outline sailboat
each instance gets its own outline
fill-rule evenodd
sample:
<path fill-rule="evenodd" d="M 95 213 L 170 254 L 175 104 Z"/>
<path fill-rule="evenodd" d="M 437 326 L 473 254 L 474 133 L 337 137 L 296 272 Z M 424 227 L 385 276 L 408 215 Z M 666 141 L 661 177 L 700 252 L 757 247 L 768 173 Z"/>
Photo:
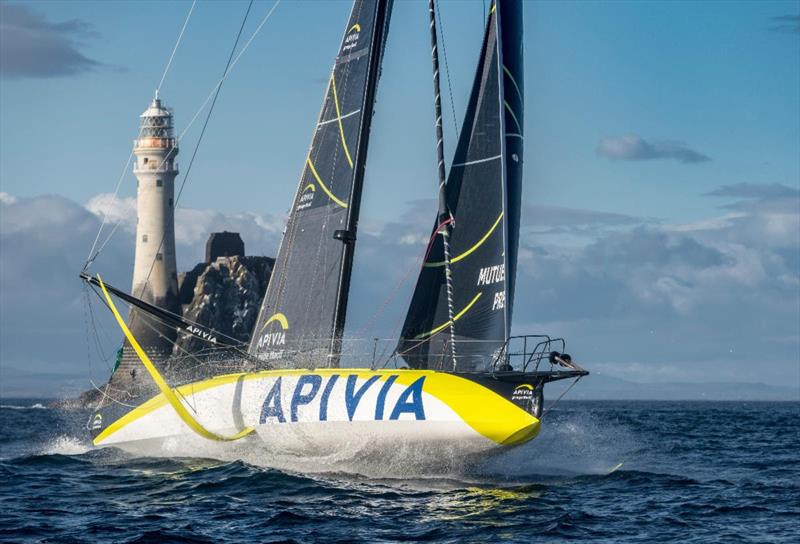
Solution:
<path fill-rule="evenodd" d="M 116 297 L 183 331 L 221 343 L 225 337 L 105 284 L 100 276 L 81 275 L 98 290 L 158 388 L 156 392 L 125 403 L 108 403 L 94 414 L 90 425 L 95 445 L 127 448 L 197 435 L 211 441 L 261 440 L 267 450 L 309 454 L 334 451 L 355 443 L 383 449 L 408 445 L 451 447 L 464 454 L 475 454 L 520 445 L 534 438 L 540 430 L 544 385 L 555 380 L 578 379 L 589 374 L 564 353 L 564 340 L 539 335 L 511 336 L 520 227 L 523 169 L 523 82 L 522 1 L 496 0 L 489 10 L 479 59 L 463 125 L 449 173 L 445 174 L 439 93 L 436 18 L 433 0 L 429 1 L 435 93 L 439 199 L 431 235 L 401 333 L 390 358 L 365 362 L 348 351 L 343 337 L 371 122 L 392 6 L 392 0 L 355 0 L 335 61 L 273 271 L 249 345 L 241 348 L 240 368 L 231 372 L 231 365 L 205 364 L 170 384 L 129 330 L 114 301 Z"/>

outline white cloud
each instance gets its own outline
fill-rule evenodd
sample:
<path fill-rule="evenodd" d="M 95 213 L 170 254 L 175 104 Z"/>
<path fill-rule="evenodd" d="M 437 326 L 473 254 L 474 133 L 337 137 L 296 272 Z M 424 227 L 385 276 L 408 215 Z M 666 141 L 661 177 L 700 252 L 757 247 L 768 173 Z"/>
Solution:
<path fill-rule="evenodd" d="M 121 228 L 130 232 L 135 232 L 137 214 L 136 207 L 136 198 L 132 197 L 119 197 L 111 193 L 101 193 L 93 197 L 87 202 L 86 207 L 89 211 L 111 226 L 119 223 Z"/>
<path fill-rule="evenodd" d="M 184 266 L 190 266 L 202 258 L 204 245 L 210 233 L 225 230 L 241 233 L 248 254 L 271 255 L 276 251 L 285 222 L 284 217 L 246 212 L 225 213 L 212 210 L 178 207 L 176 211 L 175 226 L 175 235 L 179 261 Z M 86 205 L 86 209 L 96 216 L 100 221 L 107 217 L 101 242 L 114 228 L 118 223 L 123 236 L 135 233 L 136 225 L 136 197 L 118 197 L 110 193 L 102 193 L 91 198 Z"/>
<path fill-rule="evenodd" d="M 670 141 L 648 141 L 635 133 L 621 136 L 602 138 L 596 149 L 597 153 L 610 159 L 631 161 L 661 159 L 673 159 L 683 163 L 698 163 L 712 160 L 708 156 L 690 148 L 682 142 Z"/>
<path fill-rule="evenodd" d="M 17 199 L 13 196 L 8 193 L 0 191 L 0 204 L 12 204 L 16 203 Z"/>
<path fill-rule="evenodd" d="M 756 375 L 773 384 L 797 378 L 800 349 L 800 232 L 796 228 L 800 211 L 793 198 L 771 188 L 771 196 L 747 199 L 726 207 L 720 214 L 688 225 L 668 225 L 579 209 L 571 214 L 599 227 L 589 243 L 574 247 L 555 244 L 552 237 L 525 234 L 520 251 L 513 332 L 546 333 L 569 338 L 570 352 L 590 369 L 595 361 L 642 374 L 675 379 L 685 372 L 694 378 L 718 381 L 746 380 Z M 0 354 L 3 364 L 85 369 L 86 346 L 81 283 L 76 278 L 105 211 L 124 223 L 92 268 L 123 288 L 130 280 L 133 256 L 132 199 L 115 200 L 100 194 L 84 206 L 61 197 L 3 198 L 0 219 L 0 315 Z M 347 330 L 362 337 L 393 337 L 401 325 L 430 231 L 436 203 L 414 202 L 400 220 L 377 224 L 359 235 Z M 178 211 L 176 226 L 180 267 L 183 271 L 200 260 L 207 233 L 222 229 L 241 232 L 249 254 L 275 255 L 285 219 L 244 212 L 231 213 L 188 209 Z M 542 228 L 559 226 L 564 210 L 539 208 L 535 221 Z M 113 340 L 119 336 L 110 321 L 106 329 Z"/>

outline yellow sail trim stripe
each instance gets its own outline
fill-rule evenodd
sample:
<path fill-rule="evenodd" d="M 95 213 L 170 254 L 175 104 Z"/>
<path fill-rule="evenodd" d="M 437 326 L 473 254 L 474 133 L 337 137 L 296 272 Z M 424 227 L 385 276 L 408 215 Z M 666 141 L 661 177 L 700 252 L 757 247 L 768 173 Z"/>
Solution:
<path fill-rule="evenodd" d="M 498 226 L 504 215 L 502 211 L 494 223 L 482 238 L 466 251 L 449 260 L 451 264 L 455 263 L 465 258 L 475 251 L 485 242 Z M 422 265 L 426 268 L 437 267 L 445 266 L 444 260 L 439 262 L 427 262 Z"/>
<path fill-rule="evenodd" d="M 181 419 L 195 433 L 210 440 L 219 441 L 235 441 L 253 432 L 253 427 L 247 427 L 233 436 L 223 436 L 208 430 L 190 414 L 173 390 L 165 381 L 129 329 L 113 302 L 102 280 L 98 274 L 98 280 L 106 300 L 124 334 L 166 400 L 170 404 Z"/>
<path fill-rule="evenodd" d="M 283 330 L 288 330 L 289 326 L 287 317 L 282 313 L 278 312 L 269 318 L 264 324 L 261 329 L 262 333 L 271 322 L 277 321 L 281 326 Z"/>
<path fill-rule="evenodd" d="M 178 394 L 190 396 L 207 390 L 241 381 L 308 374 L 327 376 L 334 374 L 353 374 L 364 380 L 377 375 L 382 382 L 393 375 L 397 376 L 395 384 L 408 386 L 421 377 L 425 377 L 424 392 L 438 399 L 449 407 L 468 425 L 478 433 L 496 443 L 509 446 L 523 443 L 535 437 L 541 428 L 539 420 L 500 395 L 473 381 L 451 374 L 428 370 L 407 370 L 387 369 L 372 371 L 361 368 L 353 369 L 301 369 L 286 369 L 222 375 L 177 387 Z M 166 405 L 167 401 L 163 395 L 157 395 L 131 411 L 107 427 L 94 441 L 95 445 L 100 445 L 115 432 Z"/>
<path fill-rule="evenodd" d="M 346 155 L 346 157 L 351 168 L 353 168 L 353 162 L 346 142 L 341 118 L 342 118 L 339 105 L 337 92 L 335 78 L 335 73 L 332 73 L 331 77 L 331 81 L 334 101 L 338 123 L 342 145 Z"/>
<path fill-rule="evenodd" d="M 514 112 L 510 106 L 507 101 L 504 100 L 504 104 L 506 109 L 508 110 L 512 117 L 514 121 L 517 128 L 518 133 L 521 134 L 523 133 L 522 129 L 518 120 Z"/>
<path fill-rule="evenodd" d="M 474 304 L 478 300 L 482 294 L 482 292 L 479 292 L 463 309 L 454 316 L 452 321 L 449 321 L 426 333 L 421 334 L 416 336 L 415 339 L 416 340 L 422 339 L 433 335 L 448 327 L 463 316 Z"/>
<path fill-rule="evenodd" d="M 340 206 L 344 208 L 348 207 L 347 203 L 341 200 L 335 196 L 325 184 L 320 177 L 315 168 L 309 156 L 307 159 L 307 163 L 314 177 L 327 195 L 333 201 Z"/>
<path fill-rule="evenodd" d="M 511 73 L 505 65 L 503 65 L 503 69 L 505 73 L 509 78 L 514 86 L 520 99 L 520 100 L 524 102 L 524 98 L 520 89 L 515 79 Z"/>
<path fill-rule="evenodd" d="M 490 10 L 489 15 L 493 14 L 495 12 L 496 8 L 496 4 L 493 2 Z"/>

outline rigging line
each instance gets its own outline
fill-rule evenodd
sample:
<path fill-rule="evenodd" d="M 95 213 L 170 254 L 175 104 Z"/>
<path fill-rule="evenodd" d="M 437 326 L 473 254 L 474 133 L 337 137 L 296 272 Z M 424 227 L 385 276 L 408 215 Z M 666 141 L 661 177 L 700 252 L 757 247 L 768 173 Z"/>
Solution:
<path fill-rule="evenodd" d="M 171 344 L 175 346 L 180 350 L 185 351 L 177 345 L 178 339 L 172 341 L 160 331 L 155 329 L 147 320 L 152 319 L 170 328 L 178 328 L 171 323 L 157 316 L 140 311 L 139 315 L 142 319 L 143 323 L 154 331 L 160 337 L 166 340 Z M 227 346 L 215 348 L 215 349 L 235 351 L 240 356 L 249 360 L 250 356 L 235 345 L 225 345 Z M 110 310 L 101 293 L 97 290 L 93 284 L 89 285 L 104 305 Z M 133 305 L 126 302 L 129 311 L 133 309 Z M 195 335 L 188 335 L 193 339 L 203 340 Z M 214 331 L 223 336 L 228 336 L 221 333 Z M 186 353 L 191 357 L 193 357 L 191 353 Z M 201 361 L 195 358 L 197 362 Z"/>
<path fill-rule="evenodd" d="M 124 403 L 110 396 L 106 392 L 96 385 L 94 381 L 90 379 L 89 381 L 93 388 L 97 391 L 103 396 L 103 400 L 109 400 L 112 402 L 127 408 L 135 408 L 138 406 Z M 106 383 L 106 389 L 109 387 Z M 97 407 L 99 408 L 102 406 L 102 402 L 101 405 Z"/>
<path fill-rule="evenodd" d="M 578 382 L 583 376 L 578 376 L 572 384 L 564 391 L 561 394 L 548 408 L 548 409 L 544 411 L 539 419 L 543 419 L 555 406 Z M 542 386 L 543 388 L 543 383 Z"/>
<path fill-rule="evenodd" d="M 198 117 L 223 83 L 229 74 L 238 62 L 243 54 L 249 47 L 256 36 L 273 13 L 282 0 L 276 0 L 272 7 L 263 18 L 237 56 L 230 62 L 227 70 L 213 88 L 205 100 L 198 109 L 190 121 L 178 137 L 179 142 L 183 138 Z"/>
<path fill-rule="evenodd" d="M 176 42 L 162 75 L 156 91 L 157 97 L 169 70 L 174 57 L 181 42 L 191 16 L 196 4 L 196 0 L 193 0 L 193 2 L 183 24 Z M 103 220 L 88 255 L 84 268 L 85 271 L 97 255 L 92 256 L 108 218 L 108 212 L 106 208 L 103 215 Z M 114 198 L 117 198 L 121 184 L 127 172 L 134 154 L 132 149 L 121 175 L 117 183 L 114 194 Z M 106 244 L 108 239 L 113 235 L 120 221 L 118 221 L 106 241 L 102 244 L 98 254 L 102 251 Z"/>
<path fill-rule="evenodd" d="M 179 349 L 181 349 L 176 342 L 173 342 L 154 326 L 148 322 L 148 317 L 159 319 L 152 316 L 147 316 L 141 313 L 141 322 L 163 339 L 165 339 Z M 117 309 L 111 306 L 103 299 L 103 295 L 95 289 L 94 285 L 89 285 L 95 293 L 112 313 Z M 196 409 L 188 401 L 181 392 L 176 390 L 178 395 L 186 402 L 195 413 L 197 413 Z M 106 384 L 106 389 L 110 388 L 111 380 L 111 376 Z M 105 286 L 101 282 L 101 287 L 103 287 L 103 292 L 106 293 Z M 199 363 L 203 364 L 197 359 L 190 354 L 189 355 Z M 132 306 L 128 303 L 129 311 Z"/>
<path fill-rule="evenodd" d="M 427 332 L 418 335 L 413 339 L 418 340 L 423 339 L 428 336 L 432 336 L 448 327 L 454 328 L 451 326 L 462 317 L 475 303 L 482 296 L 482 292 L 478 292 L 470 302 L 448 321 Z"/>
<path fill-rule="evenodd" d="M 94 334 L 93 338 L 95 343 L 95 349 L 101 360 L 105 363 L 108 370 L 111 371 L 113 370 L 108 362 L 110 358 L 105 353 L 102 347 L 101 340 L 97 329 L 96 322 L 88 292 L 86 290 L 86 295 L 89 319 L 92 326 L 92 330 Z M 87 343 L 88 341 L 88 322 L 87 324 Z M 91 363 L 90 368 L 91 370 Z"/>
<path fill-rule="evenodd" d="M 104 227 L 108 220 L 108 208 L 105 208 L 103 214 L 103 219 L 97 233 L 86 259 L 83 270 L 84 271 L 88 268 L 100 252 L 100 250 L 95 254 L 94 252 Z M 116 185 L 114 193 L 114 199 L 116 200 L 123 181 L 127 172 L 134 154 L 132 149 Z M 117 221 L 117 226 L 121 221 L 121 219 Z M 112 232 L 116 229 L 116 224 Z M 101 246 L 104 247 L 105 243 Z"/>
<path fill-rule="evenodd" d="M 444 150 L 440 88 L 439 65 L 437 37 L 435 0 L 429 0 L 429 11 L 433 76 L 435 117 L 435 131 L 437 143 L 437 148 L 439 193 L 438 222 L 448 217 L 452 219 L 452 214 L 448 205 L 445 186 L 446 176 L 444 161 Z M 447 309 L 449 321 L 452 325 L 449 328 L 451 354 L 454 370 L 457 365 L 455 342 L 455 333 L 453 300 L 454 296 L 453 291 L 452 270 L 450 264 L 450 244 L 449 239 L 452 229 L 445 223 L 439 233 L 442 237 L 442 242 L 445 266 L 444 272 L 447 300 Z"/>
<path fill-rule="evenodd" d="M 202 329 L 207 329 L 220 336 L 232 341 L 231 347 L 235 347 L 237 345 L 244 345 L 245 343 L 238 339 L 193 320 L 164 308 L 156 307 L 162 312 L 170 316 L 174 317 L 176 321 L 182 321 L 192 325 L 194 325 Z M 84 278 L 89 285 L 93 285 L 95 278 L 90 277 L 88 278 Z M 172 324 L 162 318 L 158 318 L 163 322 L 177 328 L 183 328 Z M 107 285 L 110 288 L 114 291 L 113 286 Z M 119 298 L 123 298 L 115 293 Z M 127 303 L 131 306 L 130 302 Z"/>
<path fill-rule="evenodd" d="M 176 393 L 163 378 L 132 334 L 119 312 L 114 305 L 104 285 L 100 279 L 103 292 L 118 324 L 125 334 L 143 364 L 163 396 L 172 407 L 183 422 L 195 433 L 207 439 L 218 441 L 234 441 L 246 436 L 255 430 L 251 427 L 246 427 L 233 435 L 221 435 L 209 430 L 200 422 L 188 412 Z"/>
<path fill-rule="evenodd" d="M 456 138 L 457 142 L 459 138 L 459 129 L 455 111 L 453 94 L 446 47 L 442 15 L 438 4 L 435 4 L 436 14 L 438 15 L 439 25 L 439 32 L 441 36 L 443 57 L 444 57 L 445 71 L 447 79 L 450 103 L 452 115 L 452 119 L 454 126 Z"/>
<path fill-rule="evenodd" d="M 173 345 L 174 347 L 188 355 L 189 358 L 194 360 L 198 365 L 202 365 L 202 362 L 196 357 L 178 345 L 177 340 L 173 341 L 161 332 L 156 325 L 149 322 L 150 319 L 159 321 L 158 317 L 141 314 L 140 317 L 142 323 L 161 338 Z M 179 391 L 175 391 L 189 406 L 196 415 L 197 412 L 195 406 Z M 163 325 L 165 323 L 161 321 Z"/>
<path fill-rule="evenodd" d="M 213 94 L 213 98 L 199 136 L 190 159 L 188 166 L 175 199 L 173 209 L 177 209 L 181 197 L 204 136 L 224 81 L 230 69 L 232 61 L 234 55 L 253 4 L 255 0 L 250 0 L 242 21 L 233 46 L 227 61 L 222 77 L 217 85 Z M 156 262 L 155 257 L 151 263 L 145 280 L 142 284 L 139 296 L 140 299 L 148 282 Z M 166 234 L 167 233 L 163 233 L 155 254 L 162 250 Z"/>
<path fill-rule="evenodd" d="M 429 240 L 420 268 L 422 268 L 427 260 L 433 248 L 439 232 L 444 226 L 453 222 L 452 217 L 446 219 L 435 228 Z M 436 335 L 433 335 L 423 340 L 401 352 L 396 351 L 391 354 L 390 358 L 395 355 L 399 355 L 401 356 L 432 339 Z M 402 313 L 395 322 L 393 328 L 396 329 L 400 326 L 400 320 L 403 318 Z M 399 335 L 402 340 L 402 329 Z M 412 301 L 413 299 L 413 293 L 412 295 Z"/>
<path fill-rule="evenodd" d="M 192 4 L 186 16 L 184 23 L 168 61 L 165 68 L 160 81 L 156 90 L 156 97 L 158 97 L 159 92 L 163 84 L 177 50 L 180 44 L 195 6 L 197 0 L 193 0 Z"/>
<path fill-rule="evenodd" d="M 489 237 L 494 231 L 504 216 L 504 212 L 500 212 L 498 217 L 490 228 L 481 239 L 477 241 L 474 245 L 460 254 L 450 259 L 448 263 L 453 264 L 467 257 L 480 247 Z M 422 265 L 426 268 L 445 266 L 447 259 L 445 261 L 433 262 L 426 262 Z"/>
<path fill-rule="evenodd" d="M 217 82 L 205 100 L 197 110 L 188 124 L 178 137 L 178 141 L 180 142 L 209 102 L 213 98 L 224 81 L 244 53 L 249 47 L 256 36 L 273 13 L 282 0 L 277 0 L 272 7 L 263 18 L 239 53 L 233 60 L 221 80 Z M 89 254 L 92 258 L 87 258 L 87 264 L 84 268 L 84 270 L 93 262 L 110 240 L 117 228 L 121 223 L 124 218 L 120 218 L 98 251 L 92 257 L 92 252 L 98 240 L 96 240 Z M 128 160 L 128 163 L 123 171 L 122 178 L 127 173 L 128 167 L 133 156 L 132 150 Z M 171 154 L 167 154 L 158 167 L 159 169 L 170 158 Z M 115 197 L 118 192 L 122 179 L 118 183 Z M 99 231 L 97 237 L 99 239 L 100 233 Z"/>

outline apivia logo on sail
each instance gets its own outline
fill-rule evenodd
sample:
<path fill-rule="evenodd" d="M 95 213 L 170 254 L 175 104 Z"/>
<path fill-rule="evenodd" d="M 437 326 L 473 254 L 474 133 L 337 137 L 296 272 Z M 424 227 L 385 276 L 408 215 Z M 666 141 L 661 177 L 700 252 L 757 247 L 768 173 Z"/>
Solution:
<path fill-rule="evenodd" d="M 345 38 L 344 43 L 342 50 L 343 53 L 349 52 L 357 46 L 359 39 L 361 28 L 360 23 L 356 23 L 351 26 Z"/>
<path fill-rule="evenodd" d="M 260 336 L 257 345 L 258 351 L 273 350 L 276 348 L 280 348 L 286 344 L 286 332 L 289 328 L 288 318 L 282 313 L 278 312 L 269 318 L 262 327 Z"/>
<path fill-rule="evenodd" d="M 310 207 L 312 204 L 315 196 L 316 190 L 316 186 L 312 183 L 308 183 L 304 188 L 298 200 L 296 210 L 300 211 Z"/>

